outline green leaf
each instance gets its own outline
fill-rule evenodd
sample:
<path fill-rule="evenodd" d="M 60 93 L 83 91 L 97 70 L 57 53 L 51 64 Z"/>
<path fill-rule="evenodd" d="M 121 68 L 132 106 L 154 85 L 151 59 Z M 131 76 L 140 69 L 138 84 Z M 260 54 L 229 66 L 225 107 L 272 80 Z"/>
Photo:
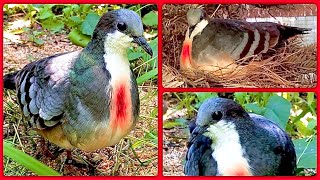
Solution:
<path fill-rule="evenodd" d="M 89 13 L 86 17 L 84 21 L 81 26 L 81 32 L 86 35 L 90 35 L 90 36 L 92 35 L 95 28 L 100 18 L 100 16 L 98 14 L 94 13 Z"/>
<path fill-rule="evenodd" d="M 45 34 L 41 31 L 34 31 L 31 33 L 35 36 L 39 36 L 43 34 Z"/>
<path fill-rule="evenodd" d="M 282 97 L 276 95 L 272 95 L 274 96 L 271 96 L 265 108 L 266 108 L 265 112 L 263 116 L 272 120 L 277 124 L 283 129 L 285 129 L 290 115 L 291 105 L 292 107 L 291 103 Z"/>
<path fill-rule="evenodd" d="M 260 107 L 260 105 L 259 107 L 257 103 L 249 103 L 244 105 L 245 109 L 246 109 L 252 112 L 257 114 L 262 115 L 265 110 L 266 109 Z"/>
<path fill-rule="evenodd" d="M 82 21 L 80 17 L 76 16 L 71 16 L 70 18 L 65 20 L 66 26 L 67 26 L 70 28 L 77 26 L 75 27 L 78 28 L 78 25 L 81 25 Z"/>
<path fill-rule="evenodd" d="M 151 40 L 149 44 L 151 48 L 153 53 L 153 57 L 157 57 L 158 53 L 158 37 L 154 38 L 153 40 Z M 157 67 L 158 58 L 153 58 L 153 60 L 149 61 L 149 64 L 153 67 Z"/>
<path fill-rule="evenodd" d="M 301 121 L 299 121 L 295 123 L 296 126 L 298 131 L 303 135 L 305 136 L 309 136 L 313 134 L 313 129 L 308 129 L 306 125 Z"/>
<path fill-rule="evenodd" d="M 75 29 L 71 31 L 68 35 L 68 36 L 72 43 L 79 46 L 84 47 L 90 42 L 90 36 L 87 36 L 81 33 L 80 30 Z"/>
<path fill-rule="evenodd" d="M 308 92 L 307 95 L 307 101 L 309 106 L 311 106 L 314 101 L 314 99 L 315 97 L 313 92 Z"/>
<path fill-rule="evenodd" d="M 308 141 L 309 138 L 298 139 L 294 140 L 293 141 L 295 147 L 297 158 L 297 167 L 300 168 L 316 168 L 317 154 L 316 156 L 317 151 L 316 146 L 316 137 L 313 137 L 312 139 Z"/>
<path fill-rule="evenodd" d="M 233 94 L 235 95 L 234 96 L 236 100 L 237 100 L 239 104 L 245 104 L 246 102 L 245 103 L 246 97 L 249 95 L 247 93 L 243 92 L 237 92 Z"/>
<path fill-rule="evenodd" d="M 158 23 L 158 14 L 152 11 L 151 11 L 142 18 L 143 24 L 147 25 L 148 26 L 156 26 Z"/>
<path fill-rule="evenodd" d="M 72 10 L 70 6 L 66 6 L 68 7 L 63 8 L 63 11 L 62 9 L 64 16 L 70 16 L 72 12 Z"/>
<path fill-rule="evenodd" d="M 145 140 L 144 139 L 140 139 L 138 140 L 132 144 L 132 148 L 137 149 L 137 148 L 141 148 L 145 143 Z"/>
<path fill-rule="evenodd" d="M 144 74 L 137 78 L 137 84 L 140 85 L 144 83 L 146 81 L 152 78 L 156 78 L 158 73 L 158 68 L 156 68 Z"/>
<path fill-rule="evenodd" d="M 197 97 L 198 101 L 194 106 L 197 110 L 205 100 L 211 98 L 218 97 L 218 94 L 217 93 L 207 92 L 195 92 L 195 93 Z"/>
<path fill-rule="evenodd" d="M 55 33 L 56 32 L 57 32 L 61 31 L 64 27 L 64 23 L 62 21 L 55 19 L 47 19 L 41 22 L 42 27 L 44 27 L 44 28 L 49 30 Z"/>
<path fill-rule="evenodd" d="M 34 41 L 37 45 L 41 45 L 45 43 L 44 42 L 42 39 L 38 38 L 36 38 L 35 36 Z"/>
<path fill-rule="evenodd" d="M 84 4 L 80 5 L 81 7 L 83 12 L 85 13 L 89 11 L 93 6 L 93 4 Z"/>
<path fill-rule="evenodd" d="M 38 175 L 43 176 L 62 176 L 58 172 L 54 170 L 37 160 L 21 151 L 15 148 L 10 144 L 6 142 L 4 142 L 4 155 L 12 159 L 23 166 L 30 170 Z"/>
<path fill-rule="evenodd" d="M 207 99 L 211 98 L 218 97 L 218 94 L 217 93 L 207 92 L 195 92 L 196 95 L 198 100 L 199 100 L 199 103 L 202 103 Z"/>
<path fill-rule="evenodd" d="M 47 4 L 45 5 L 41 5 L 37 8 L 39 8 L 39 12 L 37 16 L 38 19 L 43 20 L 51 18 L 52 19 L 55 15 L 52 11 L 52 7 L 56 6 L 53 4 Z"/>
<path fill-rule="evenodd" d="M 171 129 L 175 127 L 186 127 L 188 123 L 186 122 L 188 121 L 182 118 L 177 118 L 179 119 L 171 120 L 164 121 L 163 128 L 166 129 Z"/>
<path fill-rule="evenodd" d="M 157 131 L 151 130 L 145 133 L 145 137 L 151 139 L 156 139 L 157 140 L 158 139 L 158 135 Z"/>
<path fill-rule="evenodd" d="M 313 118 L 308 122 L 307 128 L 310 130 L 312 130 L 316 127 L 317 123 L 317 120 Z"/>
<path fill-rule="evenodd" d="M 286 125 L 286 123 L 282 122 L 274 111 L 270 109 L 266 108 L 264 113 L 263 116 L 271 120 L 277 124 L 277 125 L 283 129 L 285 129 Z"/>
<path fill-rule="evenodd" d="M 70 19 L 72 21 L 76 24 L 80 24 L 81 22 L 81 18 L 77 16 L 71 16 Z"/>
<path fill-rule="evenodd" d="M 130 52 L 128 55 L 129 62 L 130 61 L 136 59 L 143 56 L 145 54 L 141 52 Z"/>
<path fill-rule="evenodd" d="M 51 11 L 43 10 L 45 11 L 40 11 L 39 14 L 38 18 L 41 20 L 47 19 L 53 17 L 54 15 Z"/>

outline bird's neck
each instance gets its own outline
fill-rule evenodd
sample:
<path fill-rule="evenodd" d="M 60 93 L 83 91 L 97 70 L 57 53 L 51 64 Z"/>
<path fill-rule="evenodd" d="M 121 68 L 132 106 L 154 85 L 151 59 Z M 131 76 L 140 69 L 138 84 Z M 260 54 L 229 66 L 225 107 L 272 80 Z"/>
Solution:
<path fill-rule="evenodd" d="M 108 33 L 106 37 L 105 36 L 104 46 L 104 50 L 105 54 L 118 54 L 124 56 L 128 55 L 127 54 L 127 51 L 130 46 L 130 45 L 133 40 L 132 38 L 118 31 L 116 31 L 112 33 Z"/>
<path fill-rule="evenodd" d="M 103 42 L 102 42 L 98 40 L 93 40 L 83 49 L 81 54 L 82 58 L 79 58 L 83 61 L 88 61 L 92 62 L 88 64 L 95 65 L 100 62 L 100 63 L 103 62 L 104 48 Z"/>
<path fill-rule="evenodd" d="M 134 120 L 133 117 L 132 94 L 132 81 L 135 81 L 132 76 L 129 61 L 127 55 L 127 50 L 131 43 L 132 39 L 128 36 L 116 31 L 117 32 L 107 34 L 106 39 L 104 43 L 104 56 L 105 68 L 109 71 L 110 75 L 109 83 L 112 88 L 111 90 L 110 111 L 110 126 L 112 131 L 121 133 L 123 137 L 123 132 L 128 133 L 131 129 Z"/>
<path fill-rule="evenodd" d="M 192 34 L 189 34 L 190 39 L 193 40 L 193 38 L 197 35 L 201 34 L 203 30 L 208 24 L 208 20 L 204 19 L 200 21 L 190 33 Z"/>

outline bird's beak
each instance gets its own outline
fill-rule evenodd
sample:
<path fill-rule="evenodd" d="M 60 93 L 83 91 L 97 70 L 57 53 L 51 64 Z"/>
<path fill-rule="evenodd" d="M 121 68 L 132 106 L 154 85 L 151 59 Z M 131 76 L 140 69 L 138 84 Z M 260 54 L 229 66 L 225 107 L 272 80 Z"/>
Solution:
<path fill-rule="evenodd" d="M 133 37 L 133 42 L 137 44 L 143 48 L 145 52 L 146 51 L 152 58 L 153 54 L 152 50 L 151 48 L 144 37 Z"/>
<path fill-rule="evenodd" d="M 195 135 L 191 137 L 190 138 L 189 142 L 194 142 L 197 138 L 198 136 L 203 135 L 203 132 L 204 134 L 207 130 L 208 126 L 202 126 L 204 127 L 196 126 L 192 133 Z"/>

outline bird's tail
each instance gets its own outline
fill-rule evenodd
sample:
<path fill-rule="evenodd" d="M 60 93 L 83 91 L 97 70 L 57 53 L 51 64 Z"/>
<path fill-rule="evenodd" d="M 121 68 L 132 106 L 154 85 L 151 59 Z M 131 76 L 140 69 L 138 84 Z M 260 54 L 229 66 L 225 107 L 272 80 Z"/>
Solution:
<path fill-rule="evenodd" d="M 12 89 L 12 90 L 16 89 L 15 80 L 16 75 L 18 72 L 17 70 L 16 72 L 8 74 L 7 73 L 4 77 L 4 88 L 7 89 Z"/>
<path fill-rule="evenodd" d="M 307 34 L 310 32 L 307 32 L 313 30 L 309 28 L 303 28 L 288 26 L 282 26 L 282 28 L 279 28 L 280 33 L 284 39 L 287 39 L 296 35 L 303 34 Z"/>

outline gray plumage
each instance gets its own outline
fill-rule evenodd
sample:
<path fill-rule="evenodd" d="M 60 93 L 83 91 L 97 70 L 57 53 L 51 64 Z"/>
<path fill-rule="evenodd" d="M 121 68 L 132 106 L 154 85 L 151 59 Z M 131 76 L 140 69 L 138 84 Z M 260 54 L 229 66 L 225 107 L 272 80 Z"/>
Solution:
<path fill-rule="evenodd" d="M 130 132 L 137 120 L 140 107 L 139 97 L 137 84 L 133 73 L 130 69 L 126 55 L 126 51 L 130 44 L 129 40 L 135 43 L 138 38 L 138 44 L 152 56 L 152 51 L 143 36 L 143 26 L 140 18 L 134 11 L 123 9 L 108 12 L 102 16 L 93 33 L 92 38 L 87 47 L 80 51 L 55 55 L 31 63 L 27 65 L 21 70 L 5 76 L 5 88 L 13 89 L 15 86 L 20 106 L 25 117 L 29 117 L 32 126 L 38 130 L 40 134 L 47 138 L 54 143 L 64 148 L 68 149 L 74 147 L 89 151 L 113 145 Z M 118 63 L 112 59 L 106 59 L 106 57 L 122 58 L 123 62 L 119 68 L 129 69 L 129 77 L 123 75 L 121 80 L 107 68 L 109 63 Z M 123 38 L 114 40 L 116 44 L 110 44 L 107 39 L 111 34 L 115 38 Z M 119 81 L 119 88 L 117 84 L 111 84 L 111 81 Z M 126 40 L 126 44 L 121 42 Z"/>
<path fill-rule="evenodd" d="M 196 127 L 192 129 L 191 135 L 188 144 L 188 149 L 184 171 L 186 175 L 196 176 L 203 175 L 224 175 L 218 172 L 218 167 L 216 159 L 212 158 L 215 151 L 215 141 L 219 141 L 216 139 L 212 139 L 205 134 L 210 126 L 222 121 L 233 124 L 235 125 L 235 129 L 239 137 L 239 142 L 244 152 L 243 156 L 248 161 L 252 175 L 260 176 L 273 175 L 294 175 L 296 167 L 296 156 L 294 146 L 288 135 L 281 128 L 271 121 L 264 117 L 256 114 L 248 113 L 239 105 L 230 99 L 218 98 L 213 98 L 205 101 L 199 109 L 196 122 Z M 243 168 L 241 167 L 227 167 L 231 169 Z M 230 135 L 226 131 L 225 136 Z M 221 142 L 225 144 L 229 142 Z"/>
<path fill-rule="evenodd" d="M 222 54 L 228 55 L 234 60 L 240 59 L 261 53 L 268 53 L 270 49 L 282 46 L 284 45 L 288 38 L 301 34 L 305 34 L 312 29 L 281 25 L 271 22 L 247 22 L 243 20 L 229 19 L 220 19 L 214 18 L 210 19 L 203 9 L 190 9 L 187 14 L 187 17 L 190 30 L 189 36 L 201 20 L 207 20 L 208 24 L 204 27 L 203 31 L 195 36 L 192 43 L 192 55 L 193 59 L 199 61 L 208 61 L 209 57 L 218 57 L 222 60 Z M 235 61 L 242 65 L 247 64 L 249 60 Z"/>

